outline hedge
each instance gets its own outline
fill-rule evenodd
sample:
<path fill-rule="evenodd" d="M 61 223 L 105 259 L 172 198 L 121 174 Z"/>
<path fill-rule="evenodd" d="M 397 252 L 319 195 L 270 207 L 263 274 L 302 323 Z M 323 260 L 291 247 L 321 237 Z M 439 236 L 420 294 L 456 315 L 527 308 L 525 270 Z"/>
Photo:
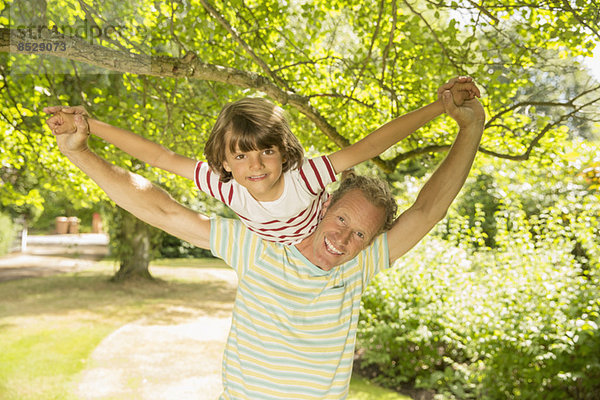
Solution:
<path fill-rule="evenodd" d="M 411 387 L 433 389 L 444 399 L 538 399 L 543 392 L 543 399 L 600 399 L 600 281 L 596 262 L 583 265 L 573 250 L 575 245 L 572 234 L 553 234 L 552 230 L 566 229 L 564 224 L 553 227 L 554 216 L 548 214 L 544 220 L 527 216 L 518 205 L 504 204 L 497 215 L 496 249 L 486 248 L 476 236 L 485 234 L 472 228 L 477 224 L 454 226 L 470 230 L 457 236 L 469 237 L 464 246 L 452 241 L 431 237 L 397 262 L 394 268 L 378 276 L 365 292 L 358 335 L 359 369 L 376 371 L 374 381 L 392 388 Z"/>

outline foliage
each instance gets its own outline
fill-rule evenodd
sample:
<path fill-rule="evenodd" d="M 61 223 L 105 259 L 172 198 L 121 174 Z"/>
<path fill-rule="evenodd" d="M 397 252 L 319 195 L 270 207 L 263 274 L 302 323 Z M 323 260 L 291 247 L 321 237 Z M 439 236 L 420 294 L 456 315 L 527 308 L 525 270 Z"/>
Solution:
<path fill-rule="evenodd" d="M 64 87 L 60 77 L 51 74 L 46 56 L 10 47 L 12 54 L 6 57 L 7 66 L 17 71 L 4 79 L 11 89 L 27 75 L 36 75 L 42 104 L 44 100 L 81 101 L 95 111 L 107 108 L 107 122 L 117 121 L 118 114 L 124 114 L 121 122 L 156 140 L 154 133 L 197 133 L 205 138 L 206 126 L 226 101 L 260 90 L 284 104 L 288 103 L 299 137 L 322 152 L 356 140 L 390 119 L 431 101 L 440 82 L 456 74 L 472 74 L 485 89 L 491 135 L 484 145 L 487 151 L 503 157 L 528 158 L 541 136 L 549 136 L 565 122 L 594 120 L 589 113 L 597 108 L 599 86 L 581 71 L 578 57 L 591 54 L 598 31 L 594 7 L 582 5 L 489 4 L 487 8 L 468 2 L 429 2 L 415 6 L 407 2 L 382 2 L 372 7 L 360 7 L 341 1 L 244 2 L 184 0 L 167 5 L 158 1 L 145 8 L 142 1 L 41 1 L 42 9 L 33 11 L 23 0 L 8 1 L 2 15 L 10 28 L 24 26 L 28 41 L 39 26 L 84 39 L 72 45 L 80 48 L 55 54 L 64 59 L 52 60 L 54 68 L 74 76 L 63 79 L 72 88 Z M 436 122 L 386 156 L 387 160 L 399 153 L 402 157 L 384 165 L 391 170 L 405 157 L 413 157 L 430 146 L 449 144 L 442 124 Z M 149 56 L 115 68 L 115 57 L 130 53 Z M 125 74 L 125 91 L 119 74 L 91 67 L 95 63 Z M 126 92 L 137 92 L 137 102 L 120 96 Z M 95 57 L 80 59 L 81 52 L 94 52 Z M 198 84 L 190 79 L 223 82 Z M 160 79 L 128 73 L 159 75 Z M 145 122 L 137 128 L 136 120 Z"/>
<path fill-rule="evenodd" d="M 94 209 L 91 205 L 81 208 L 76 206 L 66 191 L 64 190 L 58 192 L 49 192 L 44 195 L 43 210 L 41 214 L 30 229 L 30 232 L 34 234 L 47 234 L 54 233 L 55 229 L 55 221 L 56 217 L 63 216 L 71 217 L 73 216 L 77 217 L 81 220 L 79 231 L 83 233 L 91 231 L 93 213 L 100 211 L 101 207 L 97 203 Z"/>
<path fill-rule="evenodd" d="M 504 249 L 495 243 L 497 235 L 502 235 L 501 240 L 507 242 L 506 236 L 512 233 L 497 225 L 497 214 L 502 206 L 510 207 L 514 204 L 519 205 L 528 220 L 536 225 L 529 234 L 542 241 L 549 237 L 558 237 L 568 241 L 569 250 L 581 265 L 598 267 L 598 247 L 595 239 L 600 235 L 599 221 L 600 205 L 594 167 L 599 162 L 599 145 L 581 140 L 555 143 L 555 147 L 538 160 L 517 165 L 488 158 L 478 164 L 475 176 L 467 182 L 460 197 L 453 206 L 453 210 L 443 224 L 438 227 L 438 233 L 443 237 L 460 246 L 466 243 L 471 246 Z"/>
<path fill-rule="evenodd" d="M 163 233 L 161 237 L 160 245 L 158 247 L 160 256 L 164 258 L 197 258 L 212 257 L 212 253 L 208 250 L 196 247 L 169 234 Z"/>
<path fill-rule="evenodd" d="M 433 388 L 451 398 L 526 398 L 533 399 L 543 392 L 546 398 L 592 398 L 599 388 L 600 368 L 600 355 L 598 280 L 592 281 L 581 275 L 564 249 L 549 243 L 542 249 L 534 249 L 531 242 L 511 245 L 512 252 L 477 252 L 470 256 L 463 250 L 432 239 L 402 261 L 397 268 L 379 278 L 368 290 L 364 299 L 364 309 L 360 326 L 360 347 L 366 350 L 362 358 L 363 365 L 376 364 L 379 375 L 374 379 L 393 387 L 409 384 L 424 388 Z"/>
<path fill-rule="evenodd" d="M 379 277 L 363 297 L 363 310 L 359 333 L 363 370 L 375 369 L 379 375 L 374 379 L 393 387 L 409 385 L 436 390 L 447 398 L 468 399 L 538 398 L 540 391 L 547 398 L 595 399 L 599 390 L 600 374 L 600 248 L 597 239 L 600 235 L 600 203 L 597 189 L 586 171 L 597 162 L 598 146 L 580 141 L 548 154 L 549 161 L 540 169 L 531 168 L 527 164 L 516 166 L 488 158 L 480 159 L 475 169 L 477 173 L 468 183 L 462 196 L 433 236 L 399 261 L 395 268 Z"/>

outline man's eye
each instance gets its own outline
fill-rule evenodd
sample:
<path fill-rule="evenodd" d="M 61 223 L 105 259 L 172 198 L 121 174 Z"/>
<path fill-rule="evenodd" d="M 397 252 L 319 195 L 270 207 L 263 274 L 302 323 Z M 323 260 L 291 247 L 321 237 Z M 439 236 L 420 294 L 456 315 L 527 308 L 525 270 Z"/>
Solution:
<path fill-rule="evenodd" d="M 365 236 L 364 233 L 360 232 L 356 232 L 356 234 L 360 239 L 364 239 Z"/>
<path fill-rule="evenodd" d="M 343 217 L 339 216 L 338 217 L 339 222 L 344 223 L 345 223 L 345 219 Z"/>

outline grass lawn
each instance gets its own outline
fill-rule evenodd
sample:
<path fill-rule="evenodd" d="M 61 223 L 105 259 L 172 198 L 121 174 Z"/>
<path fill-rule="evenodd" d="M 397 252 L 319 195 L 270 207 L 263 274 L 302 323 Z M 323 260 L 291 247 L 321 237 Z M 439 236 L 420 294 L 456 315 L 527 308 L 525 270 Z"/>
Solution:
<path fill-rule="evenodd" d="M 359 376 L 353 376 L 350 387 L 350 392 L 347 400 L 376 400 L 374 399 L 383 400 L 410 400 L 412 398 L 380 387 Z"/>
<path fill-rule="evenodd" d="M 86 366 L 91 352 L 108 335 L 119 327 L 143 317 L 157 315 L 162 322 L 181 317 L 181 312 L 197 304 L 210 304 L 211 310 L 222 315 L 230 312 L 234 294 L 232 288 L 210 281 L 200 280 L 185 272 L 186 267 L 200 266 L 199 260 L 158 260 L 153 266 L 168 266 L 181 268 L 160 268 L 159 282 L 129 282 L 115 285 L 107 280 L 114 272 L 113 263 L 103 262 L 88 270 L 76 273 L 0 282 L 0 400 L 44 400 L 48 399 L 76 400 L 75 391 L 78 375 Z M 352 379 L 350 400 L 382 399 L 386 400 L 411 399 L 375 386 L 360 378 Z M 211 259 L 207 264 L 212 268 L 220 268 L 224 264 Z M 178 315 L 169 317 L 167 310 L 178 308 Z"/>

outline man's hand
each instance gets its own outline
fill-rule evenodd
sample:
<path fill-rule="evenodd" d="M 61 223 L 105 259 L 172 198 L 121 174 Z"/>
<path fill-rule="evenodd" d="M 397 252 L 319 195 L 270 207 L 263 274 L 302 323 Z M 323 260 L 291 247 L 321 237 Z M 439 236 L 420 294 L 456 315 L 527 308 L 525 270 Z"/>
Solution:
<path fill-rule="evenodd" d="M 72 107 L 64 106 L 50 106 L 43 109 L 45 113 L 53 115 L 46 122 L 57 139 L 57 143 L 60 150 L 64 154 L 83 151 L 87 150 L 87 139 L 89 136 L 89 127 L 86 118 L 90 116 L 83 106 L 76 106 Z"/>
<path fill-rule="evenodd" d="M 74 118 L 75 132 L 66 132 L 64 116 L 60 115 L 60 111 L 57 111 L 53 116 L 48 119 L 47 123 L 51 130 L 56 137 L 58 146 L 62 153 L 66 155 L 87 150 L 87 139 L 89 136 L 89 129 L 86 119 L 80 114 L 75 114 Z"/>
<path fill-rule="evenodd" d="M 71 107 L 67 106 L 50 106 L 43 109 L 45 113 L 54 115 L 48 119 L 47 124 L 55 135 L 58 135 L 66 133 L 73 133 L 76 131 L 76 127 L 72 121 L 74 116 L 79 115 L 85 117 L 89 117 L 89 114 L 83 106 L 75 106 Z"/>
<path fill-rule="evenodd" d="M 47 124 L 55 135 L 66 134 L 71 134 L 76 132 L 77 130 L 74 119 L 74 115 L 70 114 L 66 114 L 61 111 L 58 111 L 51 116 L 46 122 Z"/>
<path fill-rule="evenodd" d="M 479 88 L 474 83 L 472 78 L 468 76 L 459 76 L 451 79 L 440 87 L 438 90 L 438 99 L 441 99 L 442 94 L 447 90 L 451 92 L 455 105 L 462 106 L 465 101 L 473 99 L 476 97 L 480 98 L 481 96 Z"/>
<path fill-rule="evenodd" d="M 465 100 L 462 105 L 458 106 L 456 105 L 450 90 L 445 90 L 442 94 L 442 99 L 445 110 L 458 124 L 460 128 L 465 128 L 471 126 L 476 126 L 483 128 L 485 121 L 485 113 L 483 107 L 480 102 L 476 99 Z"/>

